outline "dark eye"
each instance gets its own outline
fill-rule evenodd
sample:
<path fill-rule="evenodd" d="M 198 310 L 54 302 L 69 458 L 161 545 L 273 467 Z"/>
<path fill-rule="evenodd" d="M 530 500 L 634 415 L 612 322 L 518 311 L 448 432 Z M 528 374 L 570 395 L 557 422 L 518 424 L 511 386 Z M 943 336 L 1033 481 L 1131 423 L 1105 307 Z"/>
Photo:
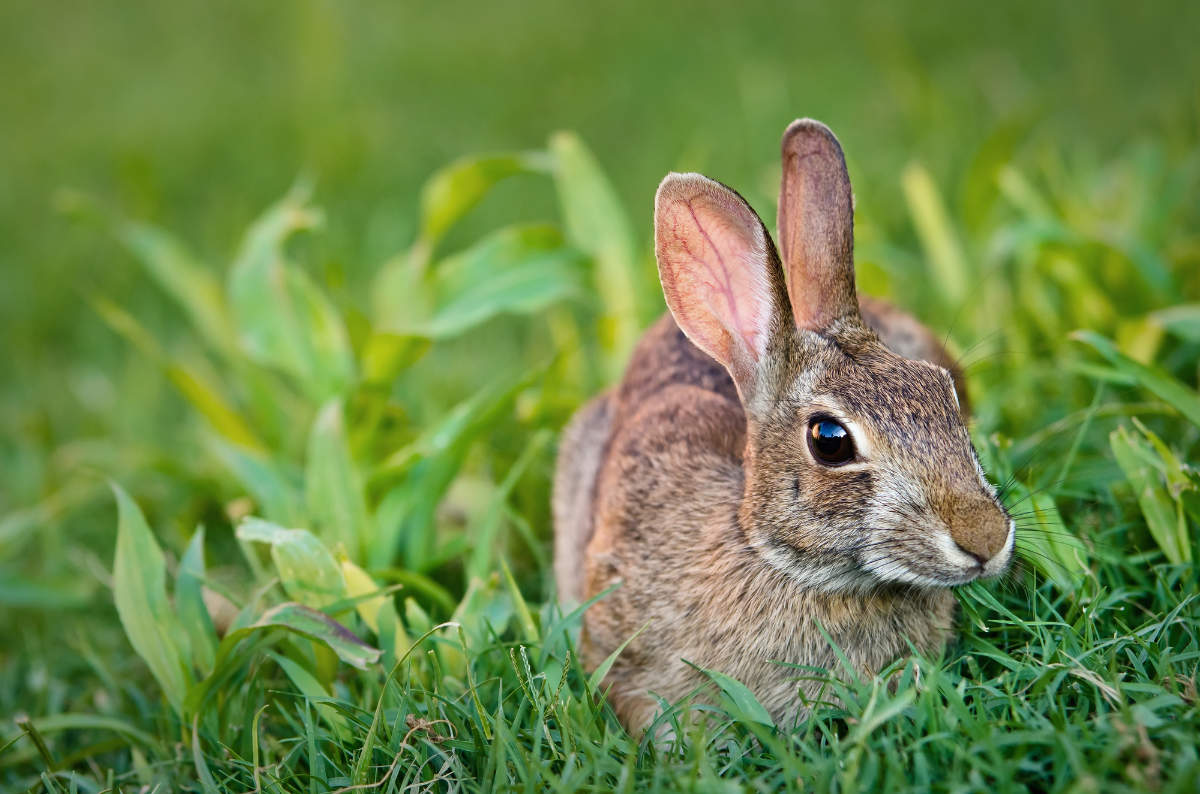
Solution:
<path fill-rule="evenodd" d="M 839 422 L 828 416 L 817 416 L 810 420 L 808 436 L 809 450 L 817 461 L 828 466 L 838 466 L 851 461 L 855 455 L 855 447 L 849 431 Z"/>

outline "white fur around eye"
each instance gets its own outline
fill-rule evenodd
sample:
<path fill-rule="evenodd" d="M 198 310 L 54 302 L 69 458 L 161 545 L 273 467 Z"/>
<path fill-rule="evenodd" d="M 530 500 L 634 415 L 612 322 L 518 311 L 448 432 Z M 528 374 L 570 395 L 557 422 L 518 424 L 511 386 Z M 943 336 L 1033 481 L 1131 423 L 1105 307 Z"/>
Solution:
<path fill-rule="evenodd" d="M 863 459 L 862 463 L 868 461 L 873 457 L 874 449 L 867 434 L 862 426 L 853 420 L 846 418 L 842 412 L 834 413 L 834 418 L 844 425 L 850 433 L 858 456 Z"/>
<path fill-rule="evenodd" d="M 855 449 L 857 460 L 837 466 L 836 471 L 854 471 L 866 469 L 873 456 L 874 449 L 863 427 L 855 421 L 847 417 L 845 412 L 830 402 L 826 401 L 812 404 L 804 415 L 805 430 L 807 434 L 810 420 L 816 415 L 825 414 L 844 426 L 849 434 Z"/>

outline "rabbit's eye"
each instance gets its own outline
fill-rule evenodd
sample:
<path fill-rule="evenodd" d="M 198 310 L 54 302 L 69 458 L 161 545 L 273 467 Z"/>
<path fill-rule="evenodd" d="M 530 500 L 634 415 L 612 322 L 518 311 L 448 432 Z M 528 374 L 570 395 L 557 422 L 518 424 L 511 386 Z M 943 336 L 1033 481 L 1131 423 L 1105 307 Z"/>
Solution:
<path fill-rule="evenodd" d="M 819 462 L 828 466 L 838 466 L 851 461 L 855 455 L 855 447 L 849 431 L 840 423 L 828 416 L 816 416 L 809 422 L 808 443 L 811 454 Z"/>

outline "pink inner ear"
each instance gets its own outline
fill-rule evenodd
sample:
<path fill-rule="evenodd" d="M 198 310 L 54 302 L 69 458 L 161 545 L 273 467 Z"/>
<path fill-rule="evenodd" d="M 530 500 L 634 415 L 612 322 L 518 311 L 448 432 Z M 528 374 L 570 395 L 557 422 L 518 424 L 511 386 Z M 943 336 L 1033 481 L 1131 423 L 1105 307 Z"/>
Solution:
<path fill-rule="evenodd" d="M 664 290 L 677 321 L 693 341 L 727 366 L 733 361 L 733 343 L 758 360 L 765 354 L 770 307 L 770 290 L 766 280 L 766 248 L 762 228 L 754 214 L 735 196 L 714 195 L 701 184 L 696 190 L 660 206 L 657 247 Z"/>

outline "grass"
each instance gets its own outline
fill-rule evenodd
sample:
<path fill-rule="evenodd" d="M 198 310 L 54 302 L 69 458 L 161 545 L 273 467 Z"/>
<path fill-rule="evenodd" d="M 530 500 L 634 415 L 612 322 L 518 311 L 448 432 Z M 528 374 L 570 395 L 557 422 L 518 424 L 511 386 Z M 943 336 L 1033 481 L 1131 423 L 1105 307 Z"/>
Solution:
<path fill-rule="evenodd" d="M 4 439 L 0 448 L 0 789 L 53 791 L 606 790 L 1193 791 L 1200 787 L 1200 602 L 1196 559 L 1200 522 L 1200 130 L 1183 76 L 1196 73 L 1185 35 L 1191 10 L 1084 20 L 1047 10 L 1039 31 L 998 10 L 979 23 L 949 8 L 939 15 L 850 12 L 852 33 L 815 42 L 806 62 L 828 63 L 835 83 L 793 76 L 796 23 L 833 25 L 823 11 L 783 26 L 766 9 L 711 9 L 715 52 L 738 57 L 695 60 L 678 44 L 705 24 L 680 8 L 649 19 L 619 5 L 602 18 L 545 9 L 518 24 L 500 10 L 467 22 L 438 15 L 384 37 L 383 26 L 313 3 L 278 17 L 239 6 L 226 9 L 256 40 L 186 8 L 58 21 L 36 7 L 6 10 L 34 42 L 59 38 L 74 55 L 37 60 L 24 38 L 3 54 L 58 106 L 6 87 L 28 113 L 5 163 L 16 189 L 2 199 L 12 276 L 45 264 L 44 279 L 20 278 L 2 300 L 14 376 L 0 386 Z M 798 112 L 824 116 L 844 138 L 857 190 L 859 286 L 896 299 L 946 334 L 969 374 L 977 448 L 1019 522 L 1020 565 L 1000 583 L 960 589 L 961 632 L 942 658 L 903 658 L 875 679 L 848 681 L 815 669 L 831 695 L 802 726 L 773 726 L 737 681 L 716 677 L 712 700 L 663 705 L 676 740 L 655 744 L 624 734 L 572 650 L 579 619 L 551 602 L 548 497 L 557 431 L 582 401 L 619 375 L 633 339 L 662 309 L 648 244 L 649 196 L 667 168 L 698 168 L 735 185 L 769 218 L 777 132 Z M 453 42 L 496 60 L 506 92 L 485 91 L 470 63 L 443 65 Z M 71 82 L 84 72 L 115 90 L 111 108 Z M 206 588 L 224 599 L 219 635 L 204 604 Z M 404 117 L 403 148 L 372 138 Z M 465 105 L 488 120 L 447 134 Z M 239 140 L 225 125 L 249 113 L 261 120 Z M 715 113 L 710 102 L 736 97 L 737 113 Z M 408 114 L 417 98 L 445 113 Z M 599 122 L 588 107 L 628 109 Z M 883 87 L 850 68 L 864 62 Z M 536 76 L 546 97 L 520 88 Z M 306 163 L 319 182 L 293 176 Z"/>

